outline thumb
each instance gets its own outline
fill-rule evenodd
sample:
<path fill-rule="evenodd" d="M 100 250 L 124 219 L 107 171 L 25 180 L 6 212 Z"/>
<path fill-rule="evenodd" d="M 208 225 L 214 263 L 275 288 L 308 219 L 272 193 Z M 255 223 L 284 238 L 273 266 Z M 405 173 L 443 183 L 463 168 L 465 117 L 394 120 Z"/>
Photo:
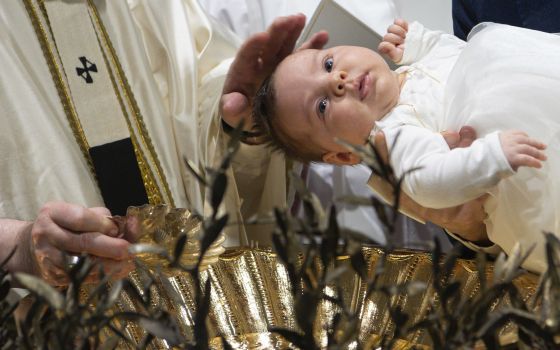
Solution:
<path fill-rule="evenodd" d="M 120 231 L 118 226 L 113 220 L 109 218 L 112 215 L 109 209 L 104 207 L 93 207 L 88 209 L 98 215 L 105 217 L 108 221 L 103 220 L 110 228 L 103 232 L 106 234 L 113 237 L 117 237 L 119 235 Z"/>
<path fill-rule="evenodd" d="M 232 93 L 224 94 L 221 98 L 220 104 L 221 108 L 221 114 L 224 121 L 230 126 L 235 127 L 243 120 L 245 121 L 245 124 L 249 129 L 252 123 L 248 123 L 251 114 L 250 111 L 250 104 L 246 96 L 238 92 L 230 92 Z"/>
<path fill-rule="evenodd" d="M 442 131 L 441 134 L 451 150 L 459 146 L 460 140 L 460 136 L 458 132 L 452 131 Z"/>
<path fill-rule="evenodd" d="M 317 33 L 313 34 L 313 36 L 301 45 L 296 51 L 308 49 L 321 49 L 325 46 L 328 41 L 329 37 L 328 32 L 327 32 L 323 30 Z"/>
<path fill-rule="evenodd" d="M 476 139 L 477 135 L 476 136 L 476 132 L 473 127 L 468 126 L 464 126 L 460 129 L 459 133 L 460 137 L 459 147 L 467 147 L 471 145 Z"/>

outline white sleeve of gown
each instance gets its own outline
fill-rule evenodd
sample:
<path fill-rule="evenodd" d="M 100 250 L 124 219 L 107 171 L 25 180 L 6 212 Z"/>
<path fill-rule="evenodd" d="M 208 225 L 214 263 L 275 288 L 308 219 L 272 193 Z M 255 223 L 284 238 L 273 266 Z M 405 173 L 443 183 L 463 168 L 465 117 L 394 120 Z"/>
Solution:
<path fill-rule="evenodd" d="M 451 56 L 457 56 L 465 45 L 465 42 L 450 34 L 440 31 L 433 31 L 426 28 L 418 22 L 411 22 L 409 27 L 404 44 L 404 51 L 402 59 L 396 64 L 403 65 L 409 65 L 424 59 L 432 59 L 445 58 Z"/>
<path fill-rule="evenodd" d="M 504 155 L 500 144 L 498 132 L 492 133 L 481 139 L 477 140 L 469 147 L 450 150 L 441 135 L 424 128 L 408 125 L 383 129 L 390 147 L 391 162 L 398 177 L 412 169 L 418 169 L 406 175 L 403 184 L 403 189 L 410 197 L 423 206 L 431 208 L 445 208 L 459 205 L 482 195 L 498 183 L 502 179 L 514 173 Z"/>

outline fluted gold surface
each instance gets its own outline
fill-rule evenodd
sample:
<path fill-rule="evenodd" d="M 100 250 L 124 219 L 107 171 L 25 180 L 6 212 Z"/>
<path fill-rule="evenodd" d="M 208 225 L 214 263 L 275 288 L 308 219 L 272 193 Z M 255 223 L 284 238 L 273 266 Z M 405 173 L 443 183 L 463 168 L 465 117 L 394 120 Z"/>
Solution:
<path fill-rule="evenodd" d="M 236 248 L 227 250 L 217 261 L 200 274 L 202 281 L 211 280 L 211 303 L 208 318 L 208 326 L 211 338 L 223 336 L 237 349 L 284 349 L 287 345 L 280 337 L 269 332 L 269 327 L 279 327 L 297 330 L 294 311 L 294 300 L 291 293 L 291 284 L 286 269 L 272 252 L 265 250 Z M 374 345 L 375 335 L 390 334 L 394 327 L 388 312 L 390 306 L 398 305 L 416 321 L 421 319 L 430 308 L 437 307 L 438 303 L 431 287 L 415 295 L 388 296 L 382 293 L 374 293 L 366 298 L 366 283 L 348 268 L 338 281 L 343 300 L 359 315 L 360 343 Z M 193 316 L 195 311 L 193 282 L 187 273 L 170 276 L 167 283 L 160 284 L 155 302 L 163 304 L 174 313 L 184 335 L 192 338 Z M 385 270 L 379 283 L 386 285 L 415 281 L 421 281 L 427 284 L 433 279 L 431 257 L 427 252 L 397 251 L 388 255 Z M 454 277 L 463 282 L 461 294 L 475 297 L 480 287 L 474 262 L 467 260 L 458 260 L 453 273 Z M 536 275 L 527 273 L 515 281 L 525 300 L 533 298 L 538 279 Z M 320 306 L 316 339 L 324 340 L 324 332 L 321 328 L 335 313 L 334 305 L 324 301 Z M 372 274 L 382 254 L 381 250 L 373 247 L 363 248 L 366 257 L 368 273 Z M 405 350 L 409 344 L 430 345 L 429 339 L 421 330 L 399 343 Z M 501 330 L 500 337 L 504 339 L 516 339 L 515 330 L 509 325 Z M 337 258 L 337 265 L 350 264 L 350 258 L 345 256 Z M 494 308 L 508 304 L 509 300 L 505 299 L 495 303 Z M 214 348 L 221 349 L 221 341 L 215 338 L 212 343 Z M 492 274 L 492 267 L 489 263 L 486 273 L 490 280 Z M 165 342 L 160 342 L 155 347 L 166 348 Z M 335 288 L 331 288 L 327 293 L 336 293 Z M 134 304 L 130 303 L 126 307 L 134 309 Z"/>
<path fill-rule="evenodd" d="M 129 241 L 145 245 L 156 246 L 163 248 L 168 256 L 173 256 L 177 240 L 186 236 L 186 242 L 179 261 L 186 267 L 193 267 L 199 259 L 200 241 L 202 233 L 201 220 L 187 209 L 181 208 L 173 208 L 168 205 L 147 205 L 136 207 L 129 207 L 125 217 L 112 217 L 118 225 L 121 233 Z M 175 270 L 166 268 L 169 262 L 161 255 L 147 249 L 136 254 L 142 262 L 152 268 L 161 268 L 172 274 Z M 226 240 L 223 232 L 205 253 L 200 265 L 201 271 L 209 265 L 217 262 L 219 255 L 225 251 L 221 244 Z"/>

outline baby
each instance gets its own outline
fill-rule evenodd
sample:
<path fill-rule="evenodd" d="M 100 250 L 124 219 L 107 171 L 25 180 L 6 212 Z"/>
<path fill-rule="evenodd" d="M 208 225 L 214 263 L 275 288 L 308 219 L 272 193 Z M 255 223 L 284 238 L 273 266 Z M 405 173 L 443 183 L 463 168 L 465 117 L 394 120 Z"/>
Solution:
<path fill-rule="evenodd" d="M 395 172 L 400 176 L 410 169 L 419 168 L 404 178 L 403 190 L 421 205 L 433 208 L 443 208 L 459 205 L 487 193 L 498 197 L 497 185 L 516 173 L 520 167 L 541 168 L 547 158 L 543 151 L 545 144 L 530 137 L 524 132 L 510 129 L 514 127 L 525 131 L 524 125 L 532 122 L 529 117 L 515 118 L 510 115 L 507 104 L 501 106 L 502 99 L 493 100 L 498 106 L 506 108 L 490 120 L 471 120 L 481 137 L 468 148 L 450 150 L 440 133 L 447 128 L 459 129 L 458 122 L 467 120 L 462 109 L 456 110 L 463 95 L 463 82 L 468 80 L 469 75 L 459 77 L 455 66 L 463 51 L 470 45 L 450 35 L 427 30 L 420 24 L 397 20 L 389 29 L 378 49 L 402 67 L 392 72 L 380 54 L 362 47 L 341 46 L 322 50 L 304 50 L 287 57 L 278 67 L 274 74 L 265 81 L 254 102 L 254 115 L 257 125 L 269 135 L 270 142 L 291 157 L 305 162 L 321 161 L 339 165 L 351 165 L 360 162 L 360 157 L 338 142 L 340 140 L 356 145 L 363 145 L 373 133 L 382 130 L 385 134 Z M 489 238 L 508 252 L 511 246 L 501 241 L 496 232 L 507 236 L 507 232 L 525 228 L 501 226 L 500 222 L 507 222 L 510 215 L 520 215 L 527 203 L 517 203 L 506 213 L 494 209 L 501 200 L 491 199 L 487 205 Z M 492 24 L 489 29 L 483 30 L 473 38 L 484 43 L 513 35 L 513 41 L 524 35 L 531 41 L 535 35 L 542 40 L 536 32 Z M 538 247 L 539 261 L 528 260 L 526 267 L 540 272 L 544 267 L 542 247 Z M 538 229 L 555 229 L 556 213 L 555 208 Z M 534 243 L 542 244 L 542 237 L 532 237 L 524 245 L 525 251 Z M 486 97 L 477 96 L 472 99 L 465 98 L 473 106 Z M 559 41 L 554 38 L 545 37 L 557 50 Z M 519 63 L 511 62 L 514 72 Z M 496 51 L 503 52 L 498 42 Z"/>

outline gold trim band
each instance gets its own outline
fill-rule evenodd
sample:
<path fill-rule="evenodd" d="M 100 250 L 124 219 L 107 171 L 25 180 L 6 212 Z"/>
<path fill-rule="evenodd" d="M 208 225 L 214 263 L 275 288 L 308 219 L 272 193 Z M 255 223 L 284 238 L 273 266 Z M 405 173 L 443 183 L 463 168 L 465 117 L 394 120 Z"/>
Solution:
<path fill-rule="evenodd" d="M 112 85 L 126 120 L 144 185 L 150 204 L 159 204 L 166 203 L 174 207 L 175 205 L 169 186 L 141 113 L 119 60 L 95 5 L 91 0 L 86 0 L 90 15 L 106 65 L 110 74 Z M 96 177 L 92 160 L 89 153 L 90 148 L 74 105 L 64 73 L 58 58 L 59 56 L 50 26 L 47 11 L 42 0 L 23 0 L 41 47 L 58 94 L 72 131 L 86 161 L 92 176 Z"/>

